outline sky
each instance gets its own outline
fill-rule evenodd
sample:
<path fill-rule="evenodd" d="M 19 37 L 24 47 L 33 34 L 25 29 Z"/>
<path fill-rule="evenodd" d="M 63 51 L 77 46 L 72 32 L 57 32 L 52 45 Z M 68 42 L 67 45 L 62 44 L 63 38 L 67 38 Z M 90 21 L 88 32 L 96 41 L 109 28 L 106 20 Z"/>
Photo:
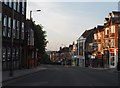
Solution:
<path fill-rule="evenodd" d="M 30 12 L 30 10 L 34 10 L 32 13 L 32 17 L 36 24 L 42 24 L 44 32 L 45 30 L 47 34 L 46 40 L 49 41 L 46 48 L 49 50 L 53 50 L 55 51 L 59 50 L 59 47 L 62 46 L 70 46 L 68 45 L 73 43 L 74 40 L 76 42 L 77 40 L 85 30 L 88 30 L 97 26 L 98 25 L 103 25 L 104 23 L 104 18 L 108 16 L 109 12 L 114 11 L 118 11 L 118 3 L 116 2 L 99 2 L 103 0 L 101 0 L 98 2 L 91 1 L 93 2 L 88 2 L 85 0 L 86 2 L 80 2 L 76 0 L 78 2 L 73 2 L 72 0 L 68 2 L 69 1 L 63 2 L 57 2 L 54 0 L 47 2 L 47 0 L 44 1 L 44 2 L 40 0 L 41 1 L 28 1 L 27 4 L 27 18 L 30 18 L 29 14 Z M 39 9 L 42 11 L 40 12 L 36 12 L 37 9 Z"/>

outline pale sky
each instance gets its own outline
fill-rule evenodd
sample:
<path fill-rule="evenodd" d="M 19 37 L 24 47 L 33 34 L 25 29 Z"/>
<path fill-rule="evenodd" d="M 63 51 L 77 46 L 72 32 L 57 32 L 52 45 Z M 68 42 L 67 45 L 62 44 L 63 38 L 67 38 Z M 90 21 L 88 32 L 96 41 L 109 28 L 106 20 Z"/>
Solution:
<path fill-rule="evenodd" d="M 34 1 L 30 2 L 28 0 L 27 7 L 27 18 L 29 18 L 30 9 L 31 10 L 35 10 L 40 9 L 42 11 L 40 12 L 36 12 L 34 11 L 32 14 L 33 19 L 36 23 L 37 24 L 42 24 L 43 26 L 43 31 L 44 29 L 47 33 L 47 39 L 49 42 L 46 48 L 50 50 L 59 50 L 59 47 L 65 45 L 63 46 L 68 46 L 68 45 L 73 43 L 73 41 L 77 41 L 77 40 L 84 31 L 97 26 L 99 24 L 101 24 L 101 26 L 104 22 L 104 18 L 107 17 L 109 12 L 113 11 L 117 11 L 118 9 L 118 3 L 116 2 L 37 2 L 39 1 L 32 2 Z M 48 0 L 44 0 L 46 1 Z"/>

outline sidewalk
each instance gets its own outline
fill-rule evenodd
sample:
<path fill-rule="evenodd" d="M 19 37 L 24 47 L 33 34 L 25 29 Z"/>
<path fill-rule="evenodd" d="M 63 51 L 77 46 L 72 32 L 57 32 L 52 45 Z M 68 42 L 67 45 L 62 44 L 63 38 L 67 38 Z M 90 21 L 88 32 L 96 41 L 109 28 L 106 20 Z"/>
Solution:
<path fill-rule="evenodd" d="M 39 66 L 35 68 L 27 69 L 15 70 L 13 74 L 13 77 L 10 77 L 9 75 L 10 71 L 3 71 L 2 74 L 2 82 L 10 81 L 11 80 L 19 78 L 23 76 L 37 72 L 41 70 L 43 70 L 48 69 L 40 66 Z"/>
<path fill-rule="evenodd" d="M 120 72 L 120 71 L 116 71 L 118 70 L 115 68 L 106 68 L 94 67 L 88 67 L 91 69 L 102 70 L 106 71 L 115 72 Z"/>

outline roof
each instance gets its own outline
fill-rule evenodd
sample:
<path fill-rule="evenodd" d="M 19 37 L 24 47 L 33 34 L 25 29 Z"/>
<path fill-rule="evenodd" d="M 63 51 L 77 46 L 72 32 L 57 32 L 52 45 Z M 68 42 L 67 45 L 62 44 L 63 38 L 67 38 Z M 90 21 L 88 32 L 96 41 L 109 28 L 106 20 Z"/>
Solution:
<path fill-rule="evenodd" d="M 110 20 L 108 19 L 110 18 L 105 18 L 106 21 Z"/>
<path fill-rule="evenodd" d="M 96 28 L 95 26 L 95 28 L 87 30 L 80 36 L 83 36 L 85 38 L 87 38 Z"/>
<path fill-rule="evenodd" d="M 113 14 L 119 14 L 120 16 L 120 11 L 112 11 Z"/>
<path fill-rule="evenodd" d="M 111 21 L 114 23 L 120 23 L 120 18 L 116 17 L 117 18 L 111 18 Z"/>
<path fill-rule="evenodd" d="M 102 31 L 104 27 L 105 26 L 99 25 L 98 25 L 96 29 L 99 29 L 97 30 Z"/>

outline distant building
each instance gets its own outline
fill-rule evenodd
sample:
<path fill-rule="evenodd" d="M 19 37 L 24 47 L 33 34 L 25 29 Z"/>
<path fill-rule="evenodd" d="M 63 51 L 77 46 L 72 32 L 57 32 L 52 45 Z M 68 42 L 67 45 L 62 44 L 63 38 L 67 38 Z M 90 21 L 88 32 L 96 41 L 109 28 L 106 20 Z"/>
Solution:
<path fill-rule="evenodd" d="M 89 64 L 89 59 L 87 54 L 88 52 L 92 52 L 91 48 L 92 49 L 93 48 L 89 45 L 92 43 L 93 45 L 94 37 L 94 33 L 96 29 L 96 26 L 95 28 L 88 30 L 87 30 L 78 38 L 77 42 L 78 46 L 77 47 L 79 59 L 79 65 L 82 66 L 88 66 Z"/>
<path fill-rule="evenodd" d="M 59 61 L 59 53 L 56 51 L 51 51 L 50 54 L 50 59 L 53 63 Z"/>

